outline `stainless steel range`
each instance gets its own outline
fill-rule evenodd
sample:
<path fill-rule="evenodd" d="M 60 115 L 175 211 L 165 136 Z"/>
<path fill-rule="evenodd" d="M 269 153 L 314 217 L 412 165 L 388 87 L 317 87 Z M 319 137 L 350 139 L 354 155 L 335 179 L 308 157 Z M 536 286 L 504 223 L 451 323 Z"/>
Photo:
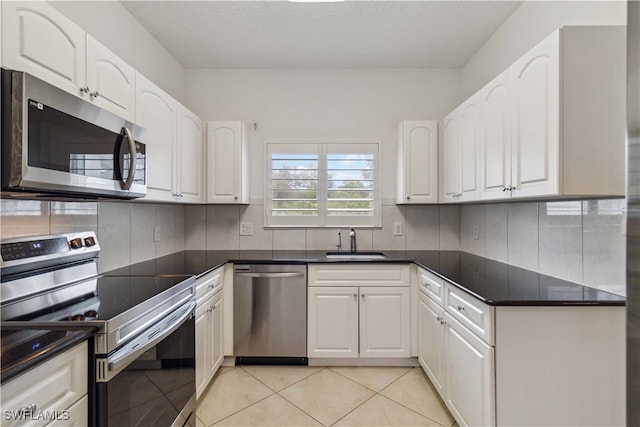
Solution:
<path fill-rule="evenodd" d="M 194 336 L 195 277 L 180 275 L 130 276 L 102 276 L 97 273 L 96 259 L 101 249 L 94 232 L 88 232 L 6 240 L 1 243 L 1 265 L 0 314 L 2 322 L 32 328 L 38 326 L 65 328 L 83 322 L 97 328 L 91 348 L 90 366 L 96 367 L 91 372 L 90 424 L 98 426 L 123 426 L 132 425 L 177 426 L 194 423 L 195 416 L 190 417 L 195 407 L 195 345 Z"/>

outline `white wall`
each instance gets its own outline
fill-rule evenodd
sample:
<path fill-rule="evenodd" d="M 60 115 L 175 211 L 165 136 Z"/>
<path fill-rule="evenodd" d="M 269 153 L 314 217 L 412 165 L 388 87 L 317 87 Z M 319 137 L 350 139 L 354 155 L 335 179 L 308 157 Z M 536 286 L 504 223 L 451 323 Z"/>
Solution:
<path fill-rule="evenodd" d="M 257 131 L 250 127 L 251 198 L 260 203 L 263 197 L 264 167 L 264 140 L 276 138 L 357 138 L 376 139 L 382 142 L 382 196 L 387 202 L 395 197 L 395 167 L 396 131 L 400 121 L 407 119 L 439 119 L 454 106 L 458 96 L 459 70 L 391 69 L 376 70 L 368 69 L 325 70 L 319 69 L 275 69 L 207 70 L 187 70 L 188 82 L 188 105 L 204 120 L 241 120 L 251 125 L 257 123 Z"/>
<path fill-rule="evenodd" d="M 463 101 L 504 70 L 512 63 L 554 30 L 563 26 L 578 25 L 626 25 L 626 1 L 618 0 L 596 1 L 534 1 L 528 0 L 521 5 L 467 63 L 461 71 L 461 89 L 459 102 Z"/>
<path fill-rule="evenodd" d="M 185 104 L 186 72 L 184 68 L 118 1 L 53 1 L 49 3 L 78 25 L 144 75 L 180 102 Z"/>

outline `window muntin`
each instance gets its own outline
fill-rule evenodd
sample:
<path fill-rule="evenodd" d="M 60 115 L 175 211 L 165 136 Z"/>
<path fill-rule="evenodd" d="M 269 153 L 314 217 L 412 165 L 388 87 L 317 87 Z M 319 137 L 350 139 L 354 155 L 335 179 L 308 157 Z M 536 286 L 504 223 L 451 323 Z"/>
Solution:
<path fill-rule="evenodd" d="M 339 143 L 282 143 L 268 142 L 267 147 L 267 182 L 265 206 L 266 225 L 287 227 L 362 226 L 380 226 L 380 204 L 378 178 L 378 143 L 349 142 Z"/>

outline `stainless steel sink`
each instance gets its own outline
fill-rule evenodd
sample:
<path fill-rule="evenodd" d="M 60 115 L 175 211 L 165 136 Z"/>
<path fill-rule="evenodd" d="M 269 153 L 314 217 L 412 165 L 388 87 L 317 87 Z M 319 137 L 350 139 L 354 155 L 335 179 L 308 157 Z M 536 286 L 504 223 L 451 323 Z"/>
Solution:
<path fill-rule="evenodd" d="M 387 258 L 385 254 L 381 252 L 365 252 L 362 251 L 358 252 L 326 252 L 326 259 L 348 259 L 355 260 L 353 259 L 364 260 L 378 260 Z"/>

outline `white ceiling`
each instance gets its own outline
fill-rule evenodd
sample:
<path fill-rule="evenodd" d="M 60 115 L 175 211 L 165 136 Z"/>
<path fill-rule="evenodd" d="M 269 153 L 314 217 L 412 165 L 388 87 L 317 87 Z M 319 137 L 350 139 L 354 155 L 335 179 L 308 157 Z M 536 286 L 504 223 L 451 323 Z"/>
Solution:
<path fill-rule="evenodd" d="M 463 66 L 522 2 L 513 1 L 347 1 L 340 3 L 297 3 L 263 0 L 259 1 L 123 1 L 124 5 L 186 68 L 459 68 Z"/>

